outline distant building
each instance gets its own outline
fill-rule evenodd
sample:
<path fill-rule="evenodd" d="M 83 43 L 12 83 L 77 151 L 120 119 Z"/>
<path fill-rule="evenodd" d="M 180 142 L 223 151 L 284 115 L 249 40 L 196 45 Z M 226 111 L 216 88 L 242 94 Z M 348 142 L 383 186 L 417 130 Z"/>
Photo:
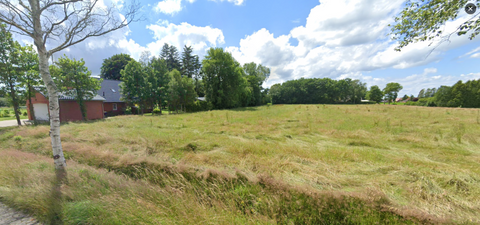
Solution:
<path fill-rule="evenodd" d="M 70 96 L 63 93 L 59 93 L 60 118 L 60 122 L 78 121 L 83 119 L 79 105 L 73 96 Z M 36 89 L 35 92 L 35 96 L 30 99 L 32 103 L 35 116 L 38 121 L 49 121 L 49 102 L 46 94 L 41 91 Z M 103 103 L 106 99 L 96 94 L 91 100 L 85 100 L 85 105 L 87 109 L 87 119 L 90 120 L 100 119 L 104 118 L 103 109 Z M 27 100 L 26 106 L 29 120 L 33 120 L 33 117 L 30 111 L 29 102 Z"/>
<path fill-rule="evenodd" d="M 102 97 L 105 98 L 104 105 L 104 112 L 106 116 L 113 116 L 123 114 L 126 108 L 126 104 L 125 102 L 121 100 L 121 96 L 120 85 L 123 81 L 114 80 L 110 80 L 104 79 L 101 84 L 101 89 L 97 91 L 97 94 Z"/>

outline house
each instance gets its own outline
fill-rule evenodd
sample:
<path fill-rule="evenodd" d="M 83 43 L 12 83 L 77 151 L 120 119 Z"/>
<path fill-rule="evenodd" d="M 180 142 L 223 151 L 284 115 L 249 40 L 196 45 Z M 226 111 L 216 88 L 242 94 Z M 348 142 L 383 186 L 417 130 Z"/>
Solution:
<path fill-rule="evenodd" d="M 123 81 L 114 80 L 110 80 L 104 79 L 101 84 L 101 89 L 97 91 L 97 94 L 105 99 L 103 107 L 104 107 L 104 114 L 107 116 L 112 116 L 119 115 L 124 113 L 126 108 L 126 103 L 123 101 L 121 99 L 120 85 Z"/>
<path fill-rule="evenodd" d="M 63 93 L 59 93 L 60 118 L 60 122 L 78 121 L 83 119 L 79 105 L 73 96 L 70 96 Z M 42 121 L 49 121 L 49 102 L 45 93 L 39 89 L 35 89 L 35 97 L 32 97 L 31 100 L 33 107 L 34 113 L 37 120 Z M 91 100 L 85 100 L 85 104 L 87 109 L 87 119 L 90 120 L 100 119 L 104 118 L 103 109 L 103 103 L 106 99 L 96 94 Z M 27 101 L 26 106 L 29 120 L 33 120 L 32 113 L 31 115 L 29 101 Z"/>

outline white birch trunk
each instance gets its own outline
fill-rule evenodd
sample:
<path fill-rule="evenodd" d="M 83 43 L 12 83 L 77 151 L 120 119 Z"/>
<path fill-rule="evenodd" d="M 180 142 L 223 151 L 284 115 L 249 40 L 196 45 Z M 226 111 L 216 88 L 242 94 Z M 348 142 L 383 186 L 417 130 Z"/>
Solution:
<path fill-rule="evenodd" d="M 59 106 L 58 95 L 57 88 L 50 74 L 48 61 L 49 57 L 48 52 L 43 42 L 41 22 L 39 13 L 40 6 L 38 1 L 34 0 L 29 0 L 32 10 L 32 16 L 34 27 L 34 43 L 37 48 L 39 59 L 39 68 L 41 76 L 45 86 L 46 86 L 49 98 L 50 124 L 50 133 L 54 162 L 56 171 L 61 173 L 64 177 L 66 170 L 66 161 L 63 153 L 60 136 L 60 129 Z"/>

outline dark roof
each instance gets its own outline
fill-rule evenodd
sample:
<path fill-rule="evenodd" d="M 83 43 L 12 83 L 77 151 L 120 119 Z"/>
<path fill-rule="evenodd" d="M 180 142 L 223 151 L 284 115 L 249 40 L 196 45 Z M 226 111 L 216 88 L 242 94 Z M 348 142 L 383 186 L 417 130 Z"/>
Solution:
<path fill-rule="evenodd" d="M 114 80 L 108 80 L 104 79 L 101 84 L 101 89 L 97 91 L 98 95 L 102 96 L 107 100 L 104 102 L 122 102 L 124 101 L 120 100 L 121 96 L 119 84 L 123 82 L 122 81 Z"/>
<path fill-rule="evenodd" d="M 58 99 L 61 100 L 75 100 L 75 97 L 64 92 L 59 92 L 58 95 Z M 105 101 L 105 98 L 101 97 L 103 96 L 96 95 L 91 99 L 88 101 Z M 43 92 L 45 91 L 43 88 L 39 87 L 34 87 L 34 89 L 44 96 L 47 97 L 48 97 L 48 94 Z M 87 100 L 86 98 L 85 100 Z"/>

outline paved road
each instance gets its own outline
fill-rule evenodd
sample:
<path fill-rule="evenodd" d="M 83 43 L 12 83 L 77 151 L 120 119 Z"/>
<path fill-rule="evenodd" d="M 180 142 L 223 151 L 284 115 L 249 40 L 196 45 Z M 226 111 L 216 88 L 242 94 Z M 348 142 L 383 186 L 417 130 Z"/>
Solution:
<path fill-rule="evenodd" d="M 4 127 L 17 126 L 17 121 L 15 120 L 6 120 L 4 121 L 0 121 L 0 127 Z M 22 121 L 21 119 L 22 125 L 24 124 L 23 121 L 27 121 L 27 119 L 23 119 Z"/>
<path fill-rule="evenodd" d="M 0 203 L 0 225 L 38 225 L 42 224 L 38 222 L 35 219 L 24 214 L 13 210 L 4 205 L 4 204 Z"/>

